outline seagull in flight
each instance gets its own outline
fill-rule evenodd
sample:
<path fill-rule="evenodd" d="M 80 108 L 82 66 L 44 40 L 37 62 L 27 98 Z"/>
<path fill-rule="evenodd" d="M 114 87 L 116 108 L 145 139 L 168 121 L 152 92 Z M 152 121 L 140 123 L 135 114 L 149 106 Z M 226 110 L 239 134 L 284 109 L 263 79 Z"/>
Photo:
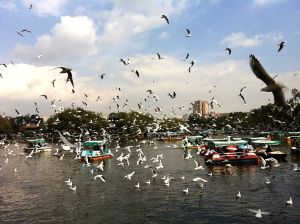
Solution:
<path fill-rule="evenodd" d="M 51 82 L 53 87 L 55 87 L 55 83 L 56 79 L 55 79 Z"/>
<path fill-rule="evenodd" d="M 261 161 L 262 165 L 261 169 L 266 169 L 270 167 L 271 166 L 267 165 L 266 160 L 262 157 L 260 156 Z"/>
<path fill-rule="evenodd" d="M 191 36 L 191 32 L 187 27 L 186 30 L 187 32 L 186 37 L 191 37 L 192 35 Z"/>
<path fill-rule="evenodd" d="M 240 92 L 239 95 L 242 99 L 244 103 L 244 105 L 248 105 L 247 104 L 243 95 L 242 96 L 242 92 Z"/>
<path fill-rule="evenodd" d="M 43 94 L 44 95 L 39 95 L 45 98 L 47 101 L 47 95 Z"/>
<path fill-rule="evenodd" d="M 106 74 L 101 74 L 103 75 L 99 75 L 102 80 Z"/>
<path fill-rule="evenodd" d="M 268 215 L 271 213 L 267 212 L 262 212 L 259 208 L 258 210 L 248 209 L 248 211 L 255 213 L 256 213 L 255 217 L 260 218 L 262 218 L 262 215 Z"/>
<path fill-rule="evenodd" d="M 158 54 L 157 52 L 158 60 L 164 59 L 164 57 L 163 59 L 159 53 Z"/>
<path fill-rule="evenodd" d="M 201 165 L 195 160 L 194 159 L 195 165 L 195 170 L 203 170 L 204 169 L 202 165 Z"/>
<path fill-rule="evenodd" d="M 189 58 L 189 54 L 188 52 L 184 60 L 185 61 Z"/>
<path fill-rule="evenodd" d="M 27 29 L 24 29 L 20 31 L 21 33 L 25 32 L 32 33 L 31 31 Z"/>
<path fill-rule="evenodd" d="M 59 69 L 57 68 L 61 69 L 60 73 L 66 73 L 68 75 L 67 78 L 67 82 L 70 81 L 72 85 L 73 89 L 74 88 L 74 84 L 72 75 L 72 71 L 71 73 L 72 69 L 71 68 L 61 67 L 57 67 L 53 69 Z"/>
<path fill-rule="evenodd" d="M 106 181 L 103 175 L 96 175 L 94 178 L 95 181 L 97 178 L 101 178 L 99 179 L 103 182 L 107 182 Z"/>
<path fill-rule="evenodd" d="M 279 47 L 278 52 L 282 50 L 285 45 L 286 42 L 284 41 L 280 42 L 278 45 Z"/>
<path fill-rule="evenodd" d="M 139 73 L 138 70 L 134 69 L 132 71 L 135 75 L 136 73 L 136 75 L 139 79 L 140 75 Z"/>
<path fill-rule="evenodd" d="M 19 111 L 16 109 L 15 108 L 15 112 L 16 112 L 18 116 L 21 116 Z"/>
<path fill-rule="evenodd" d="M 227 50 L 229 55 L 231 55 L 231 50 L 232 52 L 231 48 L 226 47 L 228 48 L 224 49 Z"/>
<path fill-rule="evenodd" d="M 35 57 L 35 58 L 39 59 L 44 55 L 40 53 L 40 54 Z"/>
<path fill-rule="evenodd" d="M 21 33 L 17 31 L 16 31 L 18 35 L 23 37 L 25 36 Z"/>
<path fill-rule="evenodd" d="M 169 20 L 167 16 L 163 14 L 162 16 L 161 14 L 161 18 L 165 19 L 167 23 L 168 24 L 169 24 Z"/>
<path fill-rule="evenodd" d="M 120 58 L 120 62 L 122 62 L 125 66 L 129 65 L 129 58 L 126 59 L 126 62 L 124 59 Z"/>
<path fill-rule="evenodd" d="M 261 91 L 270 92 L 272 92 L 274 97 L 274 103 L 278 106 L 283 106 L 286 104 L 283 89 L 285 86 L 282 84 L 275 82 L 275 80 L 268 74 L 260 63 L 256 58 L 254 55 L 250 55 L 250 66 L 253 72 L 256 76 L 258 78 L 262 80 L 267 86 L 261 89 Z"/>
<path fill-rule="evenodd" d="M 124 180 L 126 177 L 126 179 L 131 180 L 132 176 L 134 175 L 135 171 L 133 171 L 133 172 L 124 176 Z"/>
<path fill-rule="evenodd" d="M 154 93 L 153 92 L 151 89 L 145 91 L 148 92 L 150 95 Z"/>

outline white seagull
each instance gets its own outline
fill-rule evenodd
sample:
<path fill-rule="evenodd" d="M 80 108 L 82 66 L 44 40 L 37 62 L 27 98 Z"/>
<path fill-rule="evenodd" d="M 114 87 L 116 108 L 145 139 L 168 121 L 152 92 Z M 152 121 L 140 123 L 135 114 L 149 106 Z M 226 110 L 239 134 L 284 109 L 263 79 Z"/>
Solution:
<path fill-rule="evenodd" d="M 237 199 L 241 198 L 241 195 L 240 190 L 236 196 Z"/>
<path fill-rule="evenodd" d="M 194 159 L 195 165 L 196 165 L 195 170 L 203 170 L 204 169 L 202 165 L 201 165 L 195 160 Z"/>
<path fill-rule="evenodd" d="M 184 189 L 182 191 L 187 194 L 189 193 L 188 188 Z"/>
<path fill-rule="evenodd" d="M 270 167 L 271 166 L 267 165 L 266 160 L 260 156 L 261 161 L 263 166 L 262 165 L 261 169 L 266 169 Z"/>
<path fill-rule="evenodd" d="M 133 172 L 124 176 L 124 180 L 126 177 L 126 179 L 131 180 L 132 176 L 134 175 L 135 171 L 133 171 Z"/>
<path fill-rule="evenodd" d="M 96 168 L 101 170 L 102 172 L 104 170 L 103 161 L 101 161 Z"/>
<path fill-rule="evenodd" d="M 94 178 L 95 181 L 97 178 L 100 178 L 101 181 L 106 182 L 106 181 L 103 175 L 96 175 Z"/>
<path fill-rule="evenodd" d="M 259 208 L 258 210 L 248 209 L 248 211 L 255 213 L 256 213 L 255 217 L 260 218 L 262 218 L 262 215 L 268 215 L 271 213 L 267 212 L 262 212 Z"/>
<path fill-rule="evenodd" d="M 290 196 L 290 198 L 286 203 L 286 205 L 288 205 L 292 206 L 293 204 L 292 198 Z"/>
<path fill-rule="evenodd" d="M 201 181 L 207 183 L 205 182 L 209 182 L 208 181 L 199 177 L 197 177 L 192 180 L 195 182 Z"/>

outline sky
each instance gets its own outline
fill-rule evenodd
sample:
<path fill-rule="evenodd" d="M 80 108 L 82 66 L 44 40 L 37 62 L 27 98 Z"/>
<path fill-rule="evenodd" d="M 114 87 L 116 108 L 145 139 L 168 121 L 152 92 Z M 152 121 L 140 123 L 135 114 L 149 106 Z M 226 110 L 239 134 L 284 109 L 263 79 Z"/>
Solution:
<path fill-rule="evenodd" d="M 255 77 L 249 66 L 249 55 L 254 54 L 268 72 L 287 87 L 285 91 L 286 98 L 290 97 L 292 88 L 299 88 L 300 78 L 300 13 L 300 0 L 195 0 L 191 1 L 185 0 L 60 0 L 0 0 L 0 64 L 4 63 L 8 66 L 0 65 L 0 113 L 4 115 L 16 116 L 15 108 L 22 114 L 36 113 L 34 102 L 36 102 L 40 116 L 50 116 L 59 108 L 78 106 L 107 115 L 112 112 L 133 110 L 148 113 L 155 114 L 155 108 L 159 108 L 162 112 L 156 115 L 171 117 L 190 113 L 191 102 L 198 100 L 210 101 L 213 97 L 220 105 L 210 110 L 219 113 L 225 113 L 239 111 L 245 112 L 273 102 L 273 94 L 259 91 L 264 87 L 263 82 Z M 60 74 L 59 66 L 71 68 L 75 86 L 73 94 L 70 82 L 66 83 L 67 74 Z M 246 106 L 239 96 L 240 89 L 245 86 L 243 93 L 246 100 Z M 285 47 L 278 53 L 278 44 L 282 41 L 286 41 Z M 172 99 L 168 94 L 176 91 L 176 97 Z M 169 24 L 160 16 L 165 14 L 169 20 Z M 186 37 L 187 29 L 191 30 L 191 37 Z M 229 47 L 232 51 L 230 56 L 225 48 Z M 120 57 L 127 62 L 126 66 L 120 61 Z M 153 94 L 149 94 L 148 89 L 153 90 Z M 194 64 L 189 72 L 192 60 Z M 133 71 L 139 72 L 139 78 Z M 163 59 L 158 59 L 158 52 Z M 47 95 L 48 100 L 40 95 Z M 31 32 L 20 32 L 25 29 Z M 105 74 L 102 80 L 100 74 Z M 88 108 L 82 103 L 87 103 Z M 188 59 L 184 60 L 188 53 Z M 54 104 L 49 103 L 54 100 Z"/>

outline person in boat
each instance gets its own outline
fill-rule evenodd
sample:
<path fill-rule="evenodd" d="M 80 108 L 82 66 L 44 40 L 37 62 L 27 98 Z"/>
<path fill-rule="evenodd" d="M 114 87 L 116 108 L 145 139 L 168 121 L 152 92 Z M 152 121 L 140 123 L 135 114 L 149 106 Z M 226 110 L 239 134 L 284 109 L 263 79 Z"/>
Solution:
<path fill-rule="evenodd" d="M 267 153 L 272 152 L 272 150 L 270 146 L 271 145 L 267 145 L 266 151 Z"/>
<path fill-rule="evenodd" d="M 102 154 L 104 154 L 104 146 L 102 145 L 99 146 L 100 152 Z"/>

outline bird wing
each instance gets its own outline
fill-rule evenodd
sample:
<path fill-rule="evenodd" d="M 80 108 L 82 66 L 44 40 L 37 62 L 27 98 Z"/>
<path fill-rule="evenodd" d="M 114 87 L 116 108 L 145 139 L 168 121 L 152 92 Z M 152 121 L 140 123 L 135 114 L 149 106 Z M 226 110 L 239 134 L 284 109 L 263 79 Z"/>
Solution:
<path fill-rule="evenodd" d="M 256 213 L 258 212 L 258 210 L 250 209 L 246 209 L 251 212 Z"/>
<path fill-rule="evenodd" d="M 138 79 L 140 75 L 138 71 L 136 69 L 135 74 L 137 75 Z"/>
<path fill-rule="evenodd" d="M 74 89 L 74 84 L 72 74 L 70 70 L 67 70 L 68 78 L 67 76 L 68 79 L 71 83 Z"/>
<path fill-rule="evenodd" d="M 253 72 L 256 76 L 256 77 L 260 79 L 268 86 L 275 83 L 274 79 L 268 74 L 260 63 L 256 58 L 254 55 L 250 55 L 250 66 Z"/>
<path fill-rule="evenodd" d="M 283 90 L 280 88 L 279 88 L 272 90 L 272 91 L 274 98 L 274 103 L 279 106 L 284 106 L 285 104 L 285 98 Z"/>
<path fill-rule="evenodd" d="M 264 167 L 266 166 L 266 162 L 265 159 L 263 159 L 260 155 L 261 161 Z"/>
<path fill-rule="evenodd" d="M 188 59 L 189 55 L 189 54 L 188 52 L 185 58 L 186 59 Z"/>
<path fill-rule="evenodd" d="M 162 15 L 161 18 L 164 18 L 169 25 L 169 21 L 166 15 Z"/>

